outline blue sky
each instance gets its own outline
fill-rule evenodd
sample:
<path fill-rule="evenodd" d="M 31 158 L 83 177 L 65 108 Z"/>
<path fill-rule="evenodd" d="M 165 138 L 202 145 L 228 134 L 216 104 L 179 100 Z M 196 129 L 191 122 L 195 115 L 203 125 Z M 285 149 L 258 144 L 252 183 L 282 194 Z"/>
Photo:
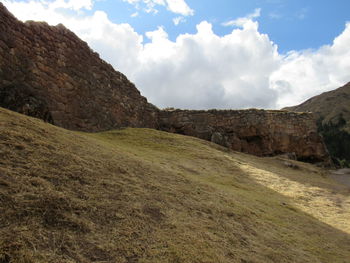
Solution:
<path fill-rule="evenodd" d="M 249 0 L 245 1 L 237 0 L 187 0 L 186 2 L 190 8 L 194 10 L 194 16 L 185 16 L 186 22 L 175 26 L 172 19 L 179 16 L 169 11 L 163 6 L 156 6 L 157 14 L 142 11 L 145 5 L 140 5 L 141 9 L 135 10 L 134 6 L 122 0 L 105 0 L 96 2 L 95 9 L 105 10 L 108 14 L 110 19 L 116 23 L 129 23 L 140 34 L 153 30 L 159 26 L 164 26 L 171 40 L 175 40 L 179 34 L 188 33 L 195 33 L 197 24 L 204 20 L 212 23 L 214 32 L 220 36 L 230 33 L 232 28 L 220 25 L 226 21 L 233 20 L 251 13 L 257 8 L 261 8 L 261 13 L 260 17 L 256 19 L 259 23 L 260 32 L 268 34 L 271 40 L 278 45 L 280 52 L 286 52 L 292 50 L 308 49 L 311 48 L 315 49 L 323 45 L 332 43 L 333 39 L 343 31 L 346 22 L 350 20 L 350 0 L 344 0 Z M 139 16 L 131 17 L 137 11 Z"/>
<path fill-rule="evenodd" d="M 350 0 L 252 0 L 248 1 L 228 0 L 62 0 L 0 0 L 17 18 L 23 21 L 30 20 L 45 21 L 51 25 L 62 23 L 85 41 L 105 60 L 128 77 L 148 100 L 161 108 L 170 107 L 198 109 L 219 108 L 271 108 L 276 109 L 301 103 L 312 96 L 340 87 L 350 81 Z"/>

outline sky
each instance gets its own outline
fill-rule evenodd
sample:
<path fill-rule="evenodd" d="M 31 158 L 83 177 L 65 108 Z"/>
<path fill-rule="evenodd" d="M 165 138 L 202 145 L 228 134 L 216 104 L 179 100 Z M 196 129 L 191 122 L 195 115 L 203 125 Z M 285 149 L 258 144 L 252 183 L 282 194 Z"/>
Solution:
<path fill-rule="evenodd" d="M 189 109 L 225 109 L 256 108 L 275 109 L 298 104 L 313 96 L 339 87 L 350 81 L 350 0 L 344 0 L 164 0 L 0 0 L 19 20 L 47 21 L 50 25 L 63 24 L 85 41 L 105 60 L 117 70 L 125 74 L 150 102 L 161 108 L 170 107 Z"/>

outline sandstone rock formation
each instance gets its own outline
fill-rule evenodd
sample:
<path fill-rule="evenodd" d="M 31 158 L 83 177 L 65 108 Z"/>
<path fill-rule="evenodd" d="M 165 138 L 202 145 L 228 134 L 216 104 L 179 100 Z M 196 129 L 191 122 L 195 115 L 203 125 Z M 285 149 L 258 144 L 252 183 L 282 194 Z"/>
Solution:
<path fill-rule="evenodd" d="M 328 154 L 321 137 L 317 133 L 313 116 L 309 114 L 288 113 L 281 111 L 247 110 L 207 111 L 161 111 L 149 103 L 123 74 L 114 70 L 112 66 L 100 59 L 98 54 L 92 51 L 87 44 L 62 25 L 52 26 L 38 22 L 19 22 L 0 2 L 0 106 L 48 121 L 58 126 L 74 130 L 91 131 L 99 131 L 122 127 L 146 127 L 193 136 L 214 142 L 232 149 L 262 156 L 266 156 L 294 152 L 298 159 L 315 162 L 328 160 Z"/>
<path fill-rule="evenodd" d="M 192 111 L 176 110 L 160 112 L 159 129 L 172 132 L 193 136 L 216 143 L 234 150 L 262 156 L 272 156 L 287 153 L 295 153 L 297 159 L 310 162 L 323 162 L 328 159 L 328 154 L 323 143 L 322 138 L 318 135 L 315 120 L 312 114 L 306 113 L 296 113 L 283 111 L 261 110 L 252 109 L 248 110 L 224 110 Z"/>
<path fill-rule="evenodd" d="M 17 96 L 19 90 L 25 93 L 30 93 L 32 97 L 45 98 L 45 112 L 39 114 L 37 102 L 26 100 L 17 101 L 17 105 L 13 105 L 11 100 L 0 100 L 1 106 L 16 110 L 34 116 L 47 115 L 46 111 L 49 110 L 52 122 L 57 125 L 66 128 L 75 130 L 98 131 L 124 126 L 139 127 L 156 127 L 156 115 L 157 109 L 149 103 L 123 74 L 114 70 L 112 66 L 100 59 L 98 54 L 92 51 L 87 44 L 62 25 L 50 26 L 45 23 L 31 22 L 22 23 L 18 21 L 0 2 L 0 97 Z"/>

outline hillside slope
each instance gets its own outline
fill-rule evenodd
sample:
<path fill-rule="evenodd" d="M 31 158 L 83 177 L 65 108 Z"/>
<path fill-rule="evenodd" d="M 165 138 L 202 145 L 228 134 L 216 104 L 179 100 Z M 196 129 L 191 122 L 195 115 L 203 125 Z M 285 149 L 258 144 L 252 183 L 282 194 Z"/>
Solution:
<path fill-rule="evenodd" d="M 325 92 L 317 96 L 311 98 L 299 105 L 285 108 L 284 109 L 292 111 L 301 112 L 305 112 L 309 111 L 314 113 L 318 119 L 322 118 L 323 124 L 329 123 L 330 122 L 337 123 L 341 114 L 346 122 L 346 128 L 349 133 L 350 131 L 350 82 L 345 85 L 337 89 L 331 91 Z"/>
<path fill-rule="evenodd" d="M 324 171 L 307 164 L 274 158 L 261 158 L 228 151 L 214 144 L 190 137 L 146 129 L 127 129 L 91 134 L 68 131 L 29 117 L 0 108 L 0 262 L 197 262 L 347 262 L 350 257 L 350 190 L 328 178 Z"/>
<path fill-rule="evenodd" d="M 318 131 L 323 137 L 331 156 L 334 160 L 335 164 L 339 166 L 350 167 L 350 82 L 342 87 L 338 88 L 338 89 L 323 93 L 310 99 L 299 105 L 285 108 L 285 110 L 301 112 L 312 112 L 315 114 L 318 121 Z"/>

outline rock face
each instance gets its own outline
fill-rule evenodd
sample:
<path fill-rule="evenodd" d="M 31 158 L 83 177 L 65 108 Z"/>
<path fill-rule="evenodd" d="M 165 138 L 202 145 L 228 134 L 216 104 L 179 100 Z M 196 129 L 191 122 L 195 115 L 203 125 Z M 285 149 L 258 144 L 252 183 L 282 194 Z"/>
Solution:
<path fill-rule="evenodd" d="M 1 106 L 34 116 L 47 118 L 56 125 L 73 130 L 96 131 L 104 130 L 123 126 L 155 128 L 158 110 L 147 101 L 130 81 L 122 74 L 114 70 L 112 66 L 100 59 L 98 54 L 92 51 L 85 42 L 81 40 L 73 33 L 61 25 L 53 27 L 45 23 L 31 22 L 21 23 L 0 3 L 0 88 Z M 17 97 L 19 93 L 28 94 L 40 101 L 20 98 L 15 106 L 9 97 Z"/>
<path fill-rule="evenodd" d="M 298 159 L 315 162 L 328 160 L 328 154 L 321 137 L 317 134 L 314 120 L 312 114 L 299 114 L 280 111 L 249 110 L 235 111 L 184 111 L 180 110 L 170 111 L 161 111 L 149 103 L 123 74 L 114 70 L 112 66 L 100 59 L 98 54 L 92 51 L 87 44 L 62 25 L 50 26 L 45 23 L 31 22 L 21 23 L 0 3 L 0 106 L 48 121 L 58 126 L 73 130 L 92 131 L 100 131 L 123 127 L 146 127 L 193 136 L 214 142 L 232 149 L 261 156 L 267 156 L 285 153 L 295 153 Z"/>
<path fill-rule="evenodd" d="M 249 110 L 225 110 L 191 111 L 176 110 L 170 111 L 161 111 L 160 116 L 159 127 L 161 130 L 193 136 L 216 143 L 234 150 L 256 155 L 261 156 L 271 156 L 286 153 L 294 153 L 298 160 L 313 162 L 323 162 L 330 159 L 321 137 L 317 133 L 317 127 L 313 115 L 308 113 L 295 113 L 283 111 L 272 111 L 251 109 Z"/>

